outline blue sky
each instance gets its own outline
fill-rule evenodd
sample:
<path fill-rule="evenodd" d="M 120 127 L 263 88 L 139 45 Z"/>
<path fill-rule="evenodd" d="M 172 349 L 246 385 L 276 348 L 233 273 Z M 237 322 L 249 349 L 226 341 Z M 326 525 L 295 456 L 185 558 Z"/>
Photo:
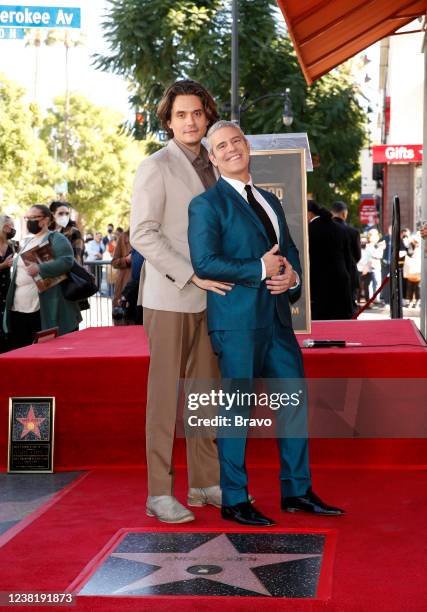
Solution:
<path fill-rule="evenodd" d="M 85 44 L 71 49 L 69 53 L 69 68 L 70 90 L 82 93 L 97 104 L 118 110 L 124 115 L 129 113 L 127 101 L 128 96 L 126 82 L 121 77 L 96 70 L 91 66 L 91 56 L 96 52 L 104 53 L 107 49 L 102 34 L 101 24 L 103 15 L 108 4 L 106 0 L 29 0 L 24 3 L 0 0 L 0 5 L 5 6 L 81 7 L 81 32 L 85 38 Z M 29 102 L 35 98 L 35 59 L 36 53 L 34 47 L 26 47 L 23 40 L 8 41 L 0 39 L 0 72 L 26 88 Z M 51 47 L 41 46 L 39 52 L 39 72 L 37 92 L 37 102 L 44 108 L 48 107 L 53 97 L 63 94 L 65 90 L 65 77 L 64 73 L 65 50 L 62 44 Z M 71 30 L 76 34 L 79 30 Z"/>

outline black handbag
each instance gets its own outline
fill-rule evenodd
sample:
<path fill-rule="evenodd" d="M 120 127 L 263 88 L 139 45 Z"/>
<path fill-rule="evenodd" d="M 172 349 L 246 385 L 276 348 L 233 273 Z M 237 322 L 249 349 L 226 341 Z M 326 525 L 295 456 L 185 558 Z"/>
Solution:
<path fill-rule="evenodd" d="M 61 286 L 64 298 L 70 301 L 78 301 L 86 299 L 95 294 L 99 290 L 95 281 L 95 277 L 76 261 L 75 260 L 72 267 L 68 274 L 68 278 L 61 282 Z"/>

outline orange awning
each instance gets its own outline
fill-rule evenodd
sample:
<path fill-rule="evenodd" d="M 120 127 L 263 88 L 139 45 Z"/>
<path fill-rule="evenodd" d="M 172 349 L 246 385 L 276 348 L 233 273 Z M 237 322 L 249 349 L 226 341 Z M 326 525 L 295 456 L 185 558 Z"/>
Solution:
<path fill-rule="evenodd" d="M 427 12 L 427 0 L 277 0 L 283 14 L 303 72 L 307 82 L 309 84 L 335 67 L 377 41 L 393 33 L 403 26 Z"/>

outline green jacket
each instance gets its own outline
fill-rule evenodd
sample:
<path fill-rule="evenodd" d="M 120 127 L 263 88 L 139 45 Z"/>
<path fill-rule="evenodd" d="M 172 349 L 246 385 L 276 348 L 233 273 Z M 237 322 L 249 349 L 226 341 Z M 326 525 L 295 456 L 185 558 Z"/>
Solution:
<path fill-rule="evenodd" d="M 39 294 L 40 304 L 41 325 L 43 330 L 55 327 L 59 327 L 59 335 L 74 331 L 82 319 L 78 304 L 64 299 L 60 283 Z M 68 272 L 72 267 L 74 260 L 73 250 L 67 238 L 60 233 L 50 231 L 47 236 L 51 244 L 55 259 L 49 262 L 40 264 L 40 277 L 45 278 L 51 278 Z M 17 269 L 17 258 L 15 258 L 11 274 L 11 281 L 6 299 L 3 326 L 6 333 L 13 333 L 10 327 L 10 312 L 13 304 L 16 285 L 15 281 Z"/>

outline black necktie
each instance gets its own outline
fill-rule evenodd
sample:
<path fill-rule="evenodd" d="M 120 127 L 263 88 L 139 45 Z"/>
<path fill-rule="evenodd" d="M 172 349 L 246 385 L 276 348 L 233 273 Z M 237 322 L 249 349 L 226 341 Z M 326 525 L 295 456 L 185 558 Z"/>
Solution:
<path fill-rule="evenodd" d="M 245 185 L 245 190 L 247 194 L 248 202 L 251 207 L 254 211 L 260 220 L 264 227 L 266 231 L 272 246 L 278 243 L 278 239 L 272 223 L 270 218 L 263 207 L 256 199 L 253 193 L 250 185 Z"/>

